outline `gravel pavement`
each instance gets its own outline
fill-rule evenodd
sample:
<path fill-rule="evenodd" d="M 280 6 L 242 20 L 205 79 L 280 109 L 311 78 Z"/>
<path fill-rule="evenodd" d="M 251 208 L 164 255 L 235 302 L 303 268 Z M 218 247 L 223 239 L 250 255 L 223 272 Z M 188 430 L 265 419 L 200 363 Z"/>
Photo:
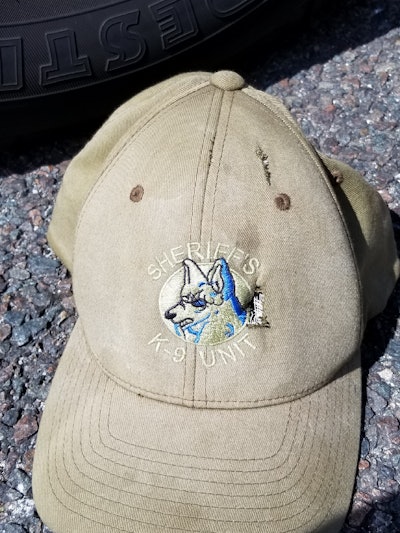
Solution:
<path fill-rule="evenodd" d="M 35 139 L 35 144 L 20 151 L 2 152 L 0 164 L 0 507 L 0 533 L 49 532 L 36 514 L 31 487 L 31 472 L 36 436 L 44 403 L 60 356 L 76 320 L 70 275 L 48 247 L 46 233 L 55 198 L 68 163 L 86 142 L 87 133 L 79 132 L 66 138 L 59 137 L 43 143 Z M 400 132 L 400 2 L 396 0 L 342 0 L 336 2 L 329 16 L 325 13 L 287 42 L 266 44 L 253 51 L 237 69 L 255 86 L 281 98 L 297 119 L 305 134 L 318 149 L 355 167 L 379 191 L 391 210 L 396 239 L 400 242 L 400 170 L 399 166 Z M 370 322 L 363 343 L 364 422 L 357 479 L 350 511 L 343 532 L 400 533 L 400 327 L 398 317 L 400 291 L 397 287 L 383 315 Z"/>

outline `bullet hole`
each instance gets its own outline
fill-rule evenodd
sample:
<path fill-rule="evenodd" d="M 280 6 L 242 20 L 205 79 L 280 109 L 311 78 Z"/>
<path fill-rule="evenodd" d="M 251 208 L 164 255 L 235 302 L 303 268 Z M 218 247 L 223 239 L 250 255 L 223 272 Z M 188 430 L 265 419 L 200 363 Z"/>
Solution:
<path fill-rule="evenodd" d="M 257 147 L 256 152 L 257 157 L 260 159 L 263 167 L 264 174 L 266 178 L 268 185 L 271 185 L 271 172 L 270 174 L 268 155 L 265 154 L 260 147 Z"/>
<path fill-rule="evenodd" d="M 270 323 L 265 315 L 264 307 L 265 301 L 264 295 L 260 288 L 256 288 L 252 301 L 248 309 L 247 318 L 247 327 L 264 327 L 271 328 Z"/>

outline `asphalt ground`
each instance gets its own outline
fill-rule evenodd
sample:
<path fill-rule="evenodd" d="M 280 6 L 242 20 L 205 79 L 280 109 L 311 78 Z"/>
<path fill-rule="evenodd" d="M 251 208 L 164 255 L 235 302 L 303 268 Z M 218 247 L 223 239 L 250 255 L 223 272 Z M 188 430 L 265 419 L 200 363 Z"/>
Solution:
<path fill-rule="evenodd" d="M 44 403 L 59 359 L 76 319 L 70 276 L 48 247 L 46 233 L 56 195 L 69 162 L 90 137 L 90 130 L 83 128 L 72 132 L 56 132 L 45 138 L 39 133 L 22 146 L 3 150 L 0 159 L 0 531 L 6 533 L 30 533 L 49 532 L 36 513 L 31 491 L 31 470 L 37 431 Z M 400 242 L 400 173 L 399 164 L 400 130 L 400 3 L 395 0 L 341 0 L 285 36 L 277 36 L 273 42 L 262 41 L 234 66 L 252 85 L 282 99 L 299 123 L 305 134 L 318 149 L 355 167 L 382 196 L 390 208 L 397 242 Z M 384 312 L 368 324 L 362 349 L 363 365 L 363 426 L 357 477 L 350 509 L 343 532 L 400 533 L 400 326 L 398 320 L 400 291 L 397 286 Z"/>

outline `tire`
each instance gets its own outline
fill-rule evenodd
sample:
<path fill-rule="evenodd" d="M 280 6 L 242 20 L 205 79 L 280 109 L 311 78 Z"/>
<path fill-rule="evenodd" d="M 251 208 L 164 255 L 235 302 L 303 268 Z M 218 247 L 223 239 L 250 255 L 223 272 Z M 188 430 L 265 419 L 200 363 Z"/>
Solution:
<path fill-rule="evenodd" d="M 95 120 L 103 120 L 118 105 L 144 87 L 179 71 L 201 69 L 210 70 L 220 65 L 227 67 L 229 58 L 233 58 L 261 37 L 272 35 L 285 24 L 303 17 L 310 0 L 68 0 L 42 0 L 38 2 L 17 2 L 13 0 L 2 0 L 0 21 L 0 142 L 4 144 L 47 130 L 72 127 Z"/>

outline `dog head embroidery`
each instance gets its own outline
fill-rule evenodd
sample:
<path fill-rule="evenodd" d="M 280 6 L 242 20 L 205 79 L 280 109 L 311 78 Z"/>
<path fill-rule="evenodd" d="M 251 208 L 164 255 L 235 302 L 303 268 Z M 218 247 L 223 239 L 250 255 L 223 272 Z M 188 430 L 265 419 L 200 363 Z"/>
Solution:
<path fill-rule="evenodd" d="M 196 344 L 211 345 L 223 342 L 234 336 L 244 326 L 246 319 L 246 311 L 240 302 L 236 294 L 235 279 L 225 259 L 221 258 L 217 259 L 209 266 L 200 265 L 202 268 L 192 260 L 187 258 L 183 262 L 183 277 L 180 282 L 179 293 L 173 303 L 164 313 L 164 318 L 172 324 L 176 335 Z"/>

